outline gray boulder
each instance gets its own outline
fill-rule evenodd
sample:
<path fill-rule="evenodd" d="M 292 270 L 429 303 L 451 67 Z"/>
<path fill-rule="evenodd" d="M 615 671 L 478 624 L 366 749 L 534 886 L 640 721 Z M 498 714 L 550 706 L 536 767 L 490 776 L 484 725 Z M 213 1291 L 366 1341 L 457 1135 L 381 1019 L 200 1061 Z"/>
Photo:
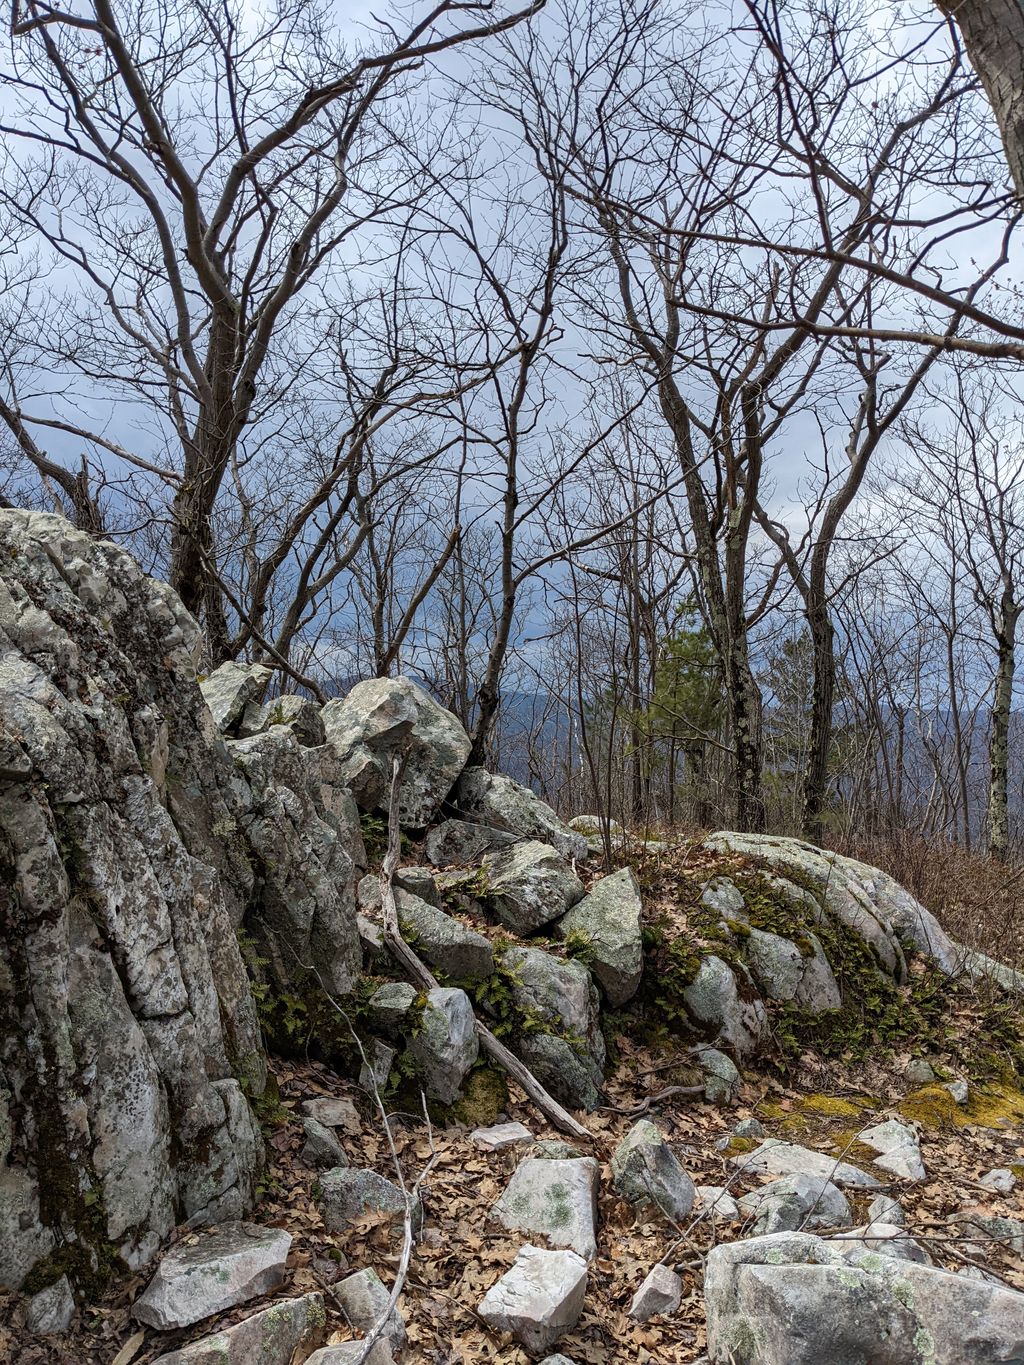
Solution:
<path fill-rule="evenodd" d="M 403 827 L 426 828 L 459 776 L 470 753 L 471 743 L 462 724 L 407 677 L 373 679 L 357 684 L 344 698 L 328 703 L 321 712 L 329 743 L 335 749 L 350 775 L 353 793 L 364 808 L 386 810 L 393 758 L 401 751 L 408 753 L 401 785 L 399 813 Z"/>
<path fill-rule="evenodd" d="M 611 1160 L 614 1188 L 629 1202 L 640 1207 L 654 1203 L 671 1222 L 678 1225 L 684 1221 L 692 1211 L 696 1197 L 695 1186 L 674 1155 L 655 1125 L 647 1119 L 640 1119 L 615 1149 Z"/>
<path fill-rule="evenodd" d="M 588 852 L 586 839 L 563 822 L 550 807 L 528 788 L 505 776 L 491 774 L 479 767 L 470 767 L 463 772 L 454 794 L 456 805 L 469 819 L 518 836 L 530 838 L 549 844 L 566 858 L 580 860 L 585 859 Z"/>
<path fill-rule="evenodd" d="M 697 1204 L 700 1209 L 707 1212 L 712 1219 L 722 1219 L 728 1221 L 738 1221 L 740 1217 L 740 1210 L 735 1196 L 722 1186 L 696 1185 Z"/>
<path fill-rule="evenodd" d="M 904 1210 L 896 1200 L 884 1194 L 880 1194 L 873 1199 L 868 1206 L 867 1216 L 870 1223 L 879 1223 L 892 1226 L 901 1226 L 905 1223 L 906 1217 Z"/>
<path fill-rule="evenodd" d="M 303 749 L 293 733 L 282 726 L 251 737 L 227 742 L 238 771 L 236 783 L 245 808 L 239 819 L 251 850 L 261 889 L 259 908 L 250 913 L 246 924 L 279 991 L 294 993 L 312 965 L 331 994 L 345 994 L 353 988 L 361 967 L 355 900 L 356 870 L 347 843 L 330 809 L 324 803 L 312 756 L 320 751 Z"/>
<path fill-rule="evenodd" d="M 756 1235 L 800 1230 L 837 1229 L 850 1227 L 853 1221 L 849 1204 L 839 1188 L 825 1177 L 803 1174 L 794 1174 L 771 1182 L 752 1191 L 740 1199 L 739 1206 L 745 1216 L 753 1220 L 751 1234 Z"/>
<path fill-rule="evenodd" d="M 367 1006 L 370 1022 L 389 1037 L 398 1037 L 409 1028 L 411 1012 L 418 993 L 408 982 L 385 982 L 371 997 Z"/>
<path fill-rule="evenodd" d="M 724 1053 L 717 1049 L 704 1045 L 692 1049 L 692 1054 L 704 1077 L 704 1097 L 709 1103 L 722 1105 L 730 1104 L 736 1099 L 742 1082 L 742 1078 L 734 1062 Z"/>
<path fill-rule="evenodd" d="M 862 1251 L 870 1251 L 880 1254 L 925 1265 L 932 1265 L 931 1258 L 922 1246 L 909 1235 L 905 1227 L 879 1221 L 836 1233 L 830 1239 L 834 1245 L 842 1246 L 846 1241 L 852 1245 L 847 1254 L 859 1258 Z"/>
<path fill-rule="evenodd" d="M 411 1041 L 409 1050 L 414 1060 L 426 1094 L 444 1104 L 451 1104 L 457 1098 L 463 1081 L 478 1057 L 479 1043 L 472 1006 L 465 992 L 461 989 L 440 987 L 428 991 L 418 1029 Z"/>
<path fill-rule="evenodd" d="M 599 1170 L 597 1161 L 590 1157 L 562 1160 L 549 1160 L 527 1157 L 518 1166 L 504 1192 L 492 1209 L 492 1216 L 507 1230 L 543 1236 L 550 1246 L 569 1248 L 589 1262 L 596 1256 L 596 1225 Z"/>
<path fill-rule="evenodd" d="M 523 937 L 562 915 L 583 896 L 583 884 L 552 846 L 531 840 L 485 855 L 483 862 L 488 905 L 502 924 Z"/>
<path fill-rule="evenodd" d="M 419 956 L 454 983 L 476 983 L 491 975 L 494 969 L 493 948 L 485 936 L 443 911 L 428 904 L 417 896 L 398 889 L 396 893 L 396 906 L 403 937 L 414 944 Z"/>
<path fill-rule="evenodd" d="M 708 1256 L 704 1284 L 709 1359 L 717 1365 L 855 1365 L 1000 1365 L 1024 1357 L 1024 1296 L 1010 1289 L 907 1261 L 801 1233 L 787 1233 L 714 1247 Z"/>
<path fill-rule="evenodd" d="M 653 1317 L 672 1314 L 679 1308 L 682 1297 L 683 1283 L 678 1274 L 669 1267 L 660 1263 L 654 1266 L 635 1293 L 628 1311 L 630 1317 L 642 1323 Z"/>
<path fill-rule="evenodd" d="M 394 883 L 397 888 L 417 897 L 435 908 L 440 908 L 440 896 L 431 868 L 420 866 L 406 866 L 397 869 L 394 875 Z"/>
<path fill-rule="evenodd" d="M 586 944 L 586 962 L 610 1003 L 615 1006 L 624 1004 L 635 995 L 641 980 L 643 961 L 641 929 L 642 905 L 638 883 L 631 868 L 624 868 L 595 882 L 588 894 L 558 921 L 555 932 L 564 940 L 572 937 Z"/>
<path fill-rule="evenodd" d="M 319 1203 L 325 1227 L 332 1232 L 341 1232 L 366 1215 L 378 1215 L 385 1221 L 403 1221 L 407 1205 L 406 1195 L 397 1185 L 372 1170 L 345 1167 L 324 1172 L 319 1181 Z M 419 1200 L 415 1197 L 412 1209 L 413 1225 L 416 1229 L 421 1222 L 422 1212 Z"/>
<path fill-rule="evenodd" d="M 571 1109 L 595 1110 L 601 1103 L 601 1080 L 591 1059 L 585 1058 L 573 1044 L 554 1034 L 540 1032 L 525 1035 L 512 1041 L 516 1052 L 536 1077 L 559 1102 Z"/>
<path fill-rule="evenodd" d="M 529 1021 L 538 1021 L 571 1045 L 597 1086 L 602 1082 L 606 1052 L 600 1026 L 599 997 L 588 970 L 579 961 L 562 959 L 538 949 L 514 947 L 506 950 L 501 959 L 502 970 L 510 977 L 510 988 L 516 1006 Z"/>
<path fill-rule="evenodd" d="M 179 1329 L 276 1289 L 284 1281 L 286 1261 L 293 1237 L 285 1231 L 243 1222 L 232 1222 L 178 1244 L 163 1257 L 151 1281 L 132 1307 L 132 1315 L 140 1322 L 163 1331 Z"/>
<path fill-rule="evenodd" d="M 777 934 L 751 929 L 744 943 L 745 961 L 762 994 L 771 999 L 791 1001 L 812 1015 L 842 1008 L 842 997 L 840 988 L 820 942 L 813 933 L 808 932 L 803 939 L 810 951 Z"/>
<path fill-rule="evenodd" d="M 768 1017 L 763 1002 L 757 998 L 743 998 L 733 972 L 724 961 L 713 955 L 704 959 L 694 979 L 685 988 L 682 993 L 685 1006 L 694 1022 L 713 1036 L 713 1040 L 730 1048 L 737 1057 L 743 1057 L 754 1051 L 768 1034 Z"/>
<path fill-rule="evenodd" d="M 305 1359 L 323 1337 L 326 1325 L 326 1314 L 322 1294 L 314 1292 L 297 1298 L 287 1299 L 220 1331 L 159 1357 L 152 1365 L 288 1365 Z"/>
<path fill-rule="evenodd" d="M 306 1116 L 301 1120 L 305 1141 L 301 1154 L 303 1161 L 316 1169 L 326 1169 L 349 1165 L 348 1158 L 340 1142 L 331 1129 L 315 1118 Z"/>
<path fill-rule="evenodd" d="M 145 575 L 121 548 L 78 531 L 58 516 L 0 509 L 0 883 L 8 888 L 0 966 L 1 1093 L 17 1095 L 17 1106 L 0 1105 L 0 1285 L 15 1288 L 58 1247 L 77 1243 L 81 1268 L 113 1251 L 132 1269 L 149 1264 L 174 1226 L 192 1219 L 238 1218 L 251 1207 L 264 1156 L 261 1136 L 244 1094 L 261 1095 L 267 1078 L 259 1025 L 235 929 L 259 895 L 239 817 L 234 775 L 195 677 L 204 640 L 174 592 Z M 67 1256 L 39 1267 L 42 1280 L 59 1280 Z"/>
<path fill-rule="evenodd" d="M 520 1250 L 512 1267 L 493 1285 L 476 1310 L 482 1320 L 497 1331 L 510 1333 L 529 1351 L 538 1354 L 556 1343 L 558 1339 L 575 1326 L 581 1313 L 588 1281 L 587 1264 L 583 1258 L 568 1250 L 550 1251 L 527 1245 Z"/>
<path fill-rule="evenodd" d="M 1017 1178 L 1012 1171 L 1006 1168 L 994 1168 L 982 1175 L 978 1182 L 981 1186 L 997 1194 L 1006 1195 L 1013 1193 L 1017 1183 Z"/>
<path fill-rule="evenodd" d="M 391 1072 L 396 1056 L 396 1050 L 377 1038 L 372 1038 L 364 1044 L 364 1060 L 360 1068 L 359 1079 L 360 1086 L 369 1093 L 382 1092 L 387 1088 Z"/>
<path fill-rule="evenodd" d="M 964 968 L 966 953 L 949 939 L 934 917 L 888 875 L 868 865 L 819 848 L 798 839 L 774 836 L 722 832 L 711 835 L 703 846 L 713 851 L 740 855 L 778 874 L 815 887 L 821 905 L 873 949 L 876 959 L 898 982 L 906 979 L 906 962 L 900 938 L 909 940 L 918 950 L 931 956 L 942 971 L 954 974 Z"/>
<path fill-rule="evenodd" d="M 76 1309 L 72 1288 L 66 1275 L 62 1275 L 53 1283 L 32 1296 L 25 1307 L 25 1326 L 31 1332 L 38 1335 L 60 1334 L 66 1332 L 72 1323 Z"/>
<path fill-rule="evenodd" d="M 407 1341 L 405 1323 L 397 1305 L 390 1307 L 390 1291 L 386 1288 L 373 1268 L 367 1268 L 343 1279 L 333 1286 L 333 1293 L 351 1327 L 365 1337 L 379 1320 L 387 1314 L 385 1325 L 380 1340 L 392 1354 L 399 1354 Z"/>
<path fill-rule="evenodd" d="M 222 734 L 234 733 L 248 705 L 261 697 L 273 674 L 270 668 L 260 665 L 229 661 L 222 664 L 209 675 L 199 680 L 200 690 L 213 718 L 217 730 Z"/>
<path fill-rule="evenodd" d="M 485 853 L 509 846 L 518 841 L 520 836 L 483 824 L 456 819 L 449 819 L 442 822 L 429 831 L 424 842 L 424 851 L 429 861 L 437 868 L 478 863 Z"/>

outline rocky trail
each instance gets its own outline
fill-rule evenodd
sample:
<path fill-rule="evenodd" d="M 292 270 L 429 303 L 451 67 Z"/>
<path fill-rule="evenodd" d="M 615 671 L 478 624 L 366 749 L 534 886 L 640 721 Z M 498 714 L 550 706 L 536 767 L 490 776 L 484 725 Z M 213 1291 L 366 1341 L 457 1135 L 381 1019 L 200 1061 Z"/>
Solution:
<path fill-rule="evenodd" d="M 524 786 L 468 763 L 470 741 L 457 719 L 408 678 L 367 680 L 323 707 L 288 693 L 263 701 L 270 670 L 232 663 L 200 678 L 201 638 L 181 604 L 113 545 L 88 539 L 53 516 L 0 512 L 0 804 L 5 935 L 0 988 L 0 1355 L 15 1361 L 131 1365 L 276 1365 L 669 1362 L 709 1360 L 716 1365 L 948 1365 L 1024 1361 L 1024 1013 L 1018 973 L 952 940 L 930 912 L 881 871 L 796 840 L 730 833 L 650 842 L 612 830 L 610 866 L 594 819 L 563 820 Z"/>

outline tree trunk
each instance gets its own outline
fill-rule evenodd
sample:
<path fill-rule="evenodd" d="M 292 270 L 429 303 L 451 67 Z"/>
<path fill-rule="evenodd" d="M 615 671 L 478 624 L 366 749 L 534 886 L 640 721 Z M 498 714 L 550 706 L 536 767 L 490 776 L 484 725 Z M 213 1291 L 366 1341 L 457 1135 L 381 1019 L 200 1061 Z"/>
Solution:
<path fill-rule="evenodd" d="M 939 9 L 956 23 L 973 66 L 983 86 L 999 126 L 1008 164 L 1019 197 L 1024 199 L 1024 7 L 1019 0 L 937 0 Z"/>
<path fill-rule="evenodd" d="M 1011 587 L 1005 586 L 1002 596 L 997 637 L 997 665 L 990 731 L 990 785 L 988 814 L 991 854 L 1000 859 L 1006 859 L 1009 844 L 1008 805 L 1009 729 L 1015 668 L 1015 638 L 1017 621 L 1020 610 L 1014 602 Z"/>
<path fill-rule="evenodd" d="M 823 821 L 828 785 L 828 765 L 831 746 L 836 673 L 834 646 L 834 631 L 824 599 L 817 594 L 811 592 L 805 606 L 813 647 L 813 680 L 810 745 L 805 769 L 804 780 L 802 824 L 804 836 L 811 842 L 820 843 L 823 835 Z"/>

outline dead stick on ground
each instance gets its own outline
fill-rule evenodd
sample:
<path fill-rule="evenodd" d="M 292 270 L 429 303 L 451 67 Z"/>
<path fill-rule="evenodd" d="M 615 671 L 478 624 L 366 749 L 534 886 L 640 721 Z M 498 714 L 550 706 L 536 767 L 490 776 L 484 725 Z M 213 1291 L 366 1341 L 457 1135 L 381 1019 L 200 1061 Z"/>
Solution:
<path fill-rule="evenodd" d="M 401 776 L 405 760 L 396 757 L 394 761 L 390 794 L 388 828 L 388 848 L 380 873 L 384 938 L 391 953 L 398 960 L 415 983 L 425 991 L 437 988 L 439 983 L 402 936 L 398 920 L 393 882 L 400 855 L 399 801 Z M 579 1138 L 592 1139 L 592 1134 L 551 1097 L 529 1069 L 476 1017 L 475 1028 L 482 1048 L 525 1092 L 552 1124 L 562 1131 Z"/>

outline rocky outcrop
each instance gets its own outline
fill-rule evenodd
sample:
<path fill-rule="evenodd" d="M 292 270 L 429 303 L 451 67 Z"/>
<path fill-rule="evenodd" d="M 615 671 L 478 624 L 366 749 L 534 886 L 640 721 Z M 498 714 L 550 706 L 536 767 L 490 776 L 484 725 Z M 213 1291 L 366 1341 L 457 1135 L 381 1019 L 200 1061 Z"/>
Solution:
<path fill-rule="evenodd" d="M 263 1090 L 265 1069 L 253 1004 L 234 932 L 252 896 L 254 880 L 231 786 L 233 773 L 195 678 L 202 645 L 197 627 L 170 590 L 145 576 L 123 550 L 78 532 L 56 516 L 5 510 L 0 518 L 0 1091 L 8 1094 L 9 1131 L 0 1172 L 0 1284 L 41 1288 L 66 1274 L 81 1284 L 120 1264 L 143 1266 L 178 1221 L 240 1215 L 250 1206 L 261 1161 L 261 1138 L 245 1097 Z"/>
<path fill-rule="evenodd" d="M 827 1241 L 796 1231 L 715 1247 L 708 1256 L 705 1277 L 708 1354 L 713 1365 L 819 1365 L 824 1361 L 870 1361 L 885 1365 L 992 1365 L 1024 1357 L 1024 1296 L 1000 1284 L 974 1280 L 866 1248 L 858 1241 Z"/>
<path fill-rule="evenodd" d="M 555 811 L 530 790 L 506 776 L 490 773 L 480 767 L 470 767 L 464 771 L 455 790 L 455 802 L 460 812 L 475 823 L 551 845 L 565 858 L 579 860 L 586 859 L 588 849 L 585 837 L 560 820 Z"/>

